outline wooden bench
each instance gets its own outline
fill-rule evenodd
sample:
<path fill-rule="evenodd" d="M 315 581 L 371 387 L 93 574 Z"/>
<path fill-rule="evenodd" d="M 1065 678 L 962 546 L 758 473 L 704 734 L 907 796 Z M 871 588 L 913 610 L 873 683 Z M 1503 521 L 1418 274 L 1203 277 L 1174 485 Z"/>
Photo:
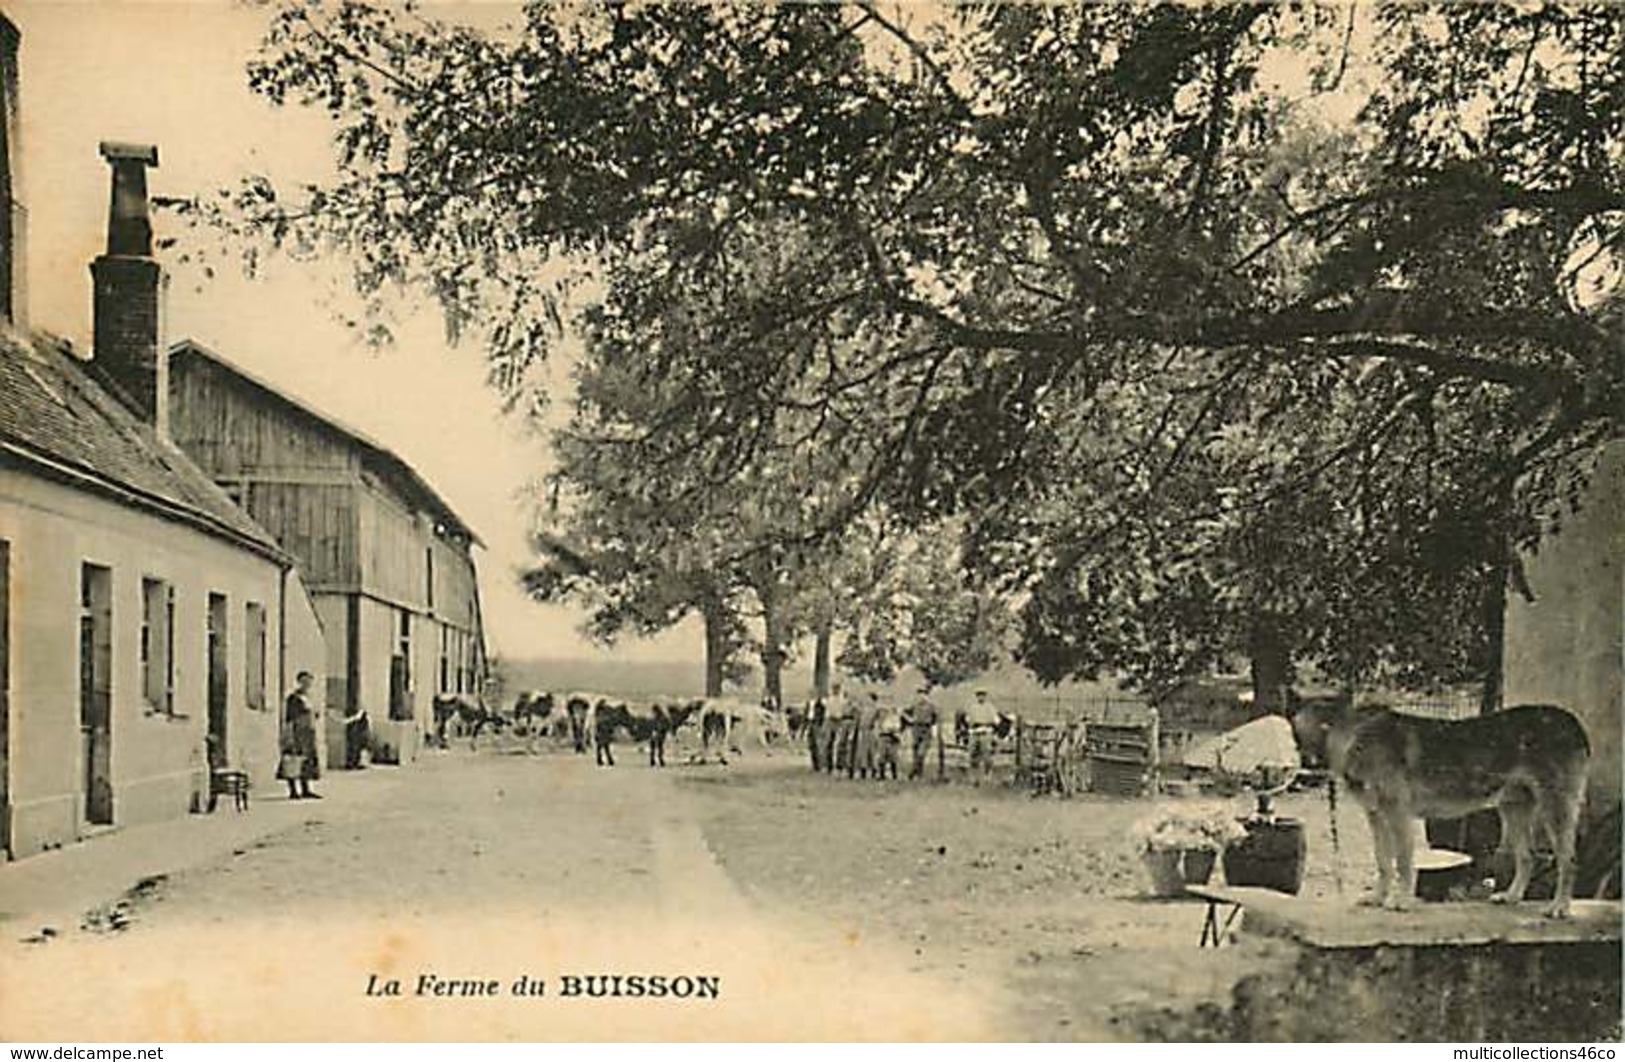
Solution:
<path fill-rule="evenodd" d="M 1199 947 L 1219 947 L 1247 904 L 1261 902 L 1272 905 L 1298 902 L 1294 896 L 1274 890 L 1247 886 L 1188 885 L 1185 890 L 1186 894 L 1207 901 Z M 1221 922 L 1219 908 L 1230 907 Z"/>

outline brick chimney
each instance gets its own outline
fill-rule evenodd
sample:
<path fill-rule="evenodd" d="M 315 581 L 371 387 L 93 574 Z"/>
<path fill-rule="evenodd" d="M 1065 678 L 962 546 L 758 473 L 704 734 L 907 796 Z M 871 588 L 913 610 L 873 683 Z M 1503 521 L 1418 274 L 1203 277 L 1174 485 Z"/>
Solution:
<path fill-rule="evenodd" d="M 22 194 L 22 161 L 19 140 L 19 58 L 20 33 L 9 19 L 0 13 L 0 316 L 20 330 L 27 328 L 26 257 L 26 217 Z"/>
<path fill-rule="evenodd" d="M 91 267 L 94 284 L 94 357 L 104 373 L 118 385 L 139 415 L 162 435 L 168 435 L 167 353 L 163 340 L 162 303 L 167 278 L 161 266 L 153 257 L 153 243 L 146 183 L 146 168 L 158 165 L 157 149 L 153 146 L 103 142 L 99 149 L 111 168 L 111 192 L 106 252 L 96 258 Z"/>

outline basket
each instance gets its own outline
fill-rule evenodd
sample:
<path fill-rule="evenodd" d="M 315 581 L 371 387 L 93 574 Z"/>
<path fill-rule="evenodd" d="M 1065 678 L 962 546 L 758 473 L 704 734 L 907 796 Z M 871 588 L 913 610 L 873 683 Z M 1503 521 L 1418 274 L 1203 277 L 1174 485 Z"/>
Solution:
<path fill-rule="evenodd" d="M 1142 856 L 1151 884 L 1151 895 L 1160 898 L 1171 898 L 1183 895 L 1187 885 L 1204 884 L 1210 879 L 1217 857 L 1215 852 L 1205 849 L 1144 850 Z"/>

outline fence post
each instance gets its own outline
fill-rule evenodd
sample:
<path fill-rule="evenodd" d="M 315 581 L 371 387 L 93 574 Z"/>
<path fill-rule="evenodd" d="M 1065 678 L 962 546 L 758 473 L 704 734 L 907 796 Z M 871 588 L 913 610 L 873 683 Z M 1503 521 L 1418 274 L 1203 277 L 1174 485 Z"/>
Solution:
<path fill-rule="evenodd" d="M 1160 793 L 1160 768 L 1161 764 L 1160 741 L 1160 714 L 1156 708 L 1149 708 L 1150 721 L 1149 736 L 1149 759 L 1148 778 L 1151 795 L 1155 796 Z"/>

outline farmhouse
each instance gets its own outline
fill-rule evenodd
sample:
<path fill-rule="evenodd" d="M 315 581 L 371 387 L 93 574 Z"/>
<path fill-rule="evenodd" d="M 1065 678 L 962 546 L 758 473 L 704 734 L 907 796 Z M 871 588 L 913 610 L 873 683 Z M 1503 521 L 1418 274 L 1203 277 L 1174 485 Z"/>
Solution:
<path fill-rule="evenodd" d="M 24 216 L 17 180 L 17 31 L 0 15 L 0 92 L 4 92 L 0 181 L 9 202 L 0 225 L 0 271 L 5 281 L 0 325 L 0 808 L 0 842 L 11 859 L 23 857 L 109 828 L 186 815 L 207 800 L 211 766 L 246 770 L 254 784 L 269 785 L 277 763 L 280 704 L 297 670 L 322 671 L 317 619 L 287 552 L 235 507 L 168 439 L 161 353 L 164 270 L 154 259 L 145 185 L 158 151 L 148 146 L 103 144 L 113 178 L 106 251 L 94 261 L 94 353 L 86 361 L 61 342 L 32 334 L 26 323 Z"/>
<path fill-rule="evenodd" d="M 410 760 L 432 728 L 432 699 L 438 693 L 479 693 L 483 682 L 485 657 L 476 574 L 470 549 L 479 539 L 430 485 L 389 448 L 288 395 L 197 342 L 186 341 L 170 350 L 168 392 L 173 434 L 177 444 L 294 557 L 315 600 L 327 641 L 327 701 L 335 710 L 327 717 L 329 743 L 342 742 L 343 714 L 362 707 L 371 720 L 375 755 L 386 760 Z"/>

